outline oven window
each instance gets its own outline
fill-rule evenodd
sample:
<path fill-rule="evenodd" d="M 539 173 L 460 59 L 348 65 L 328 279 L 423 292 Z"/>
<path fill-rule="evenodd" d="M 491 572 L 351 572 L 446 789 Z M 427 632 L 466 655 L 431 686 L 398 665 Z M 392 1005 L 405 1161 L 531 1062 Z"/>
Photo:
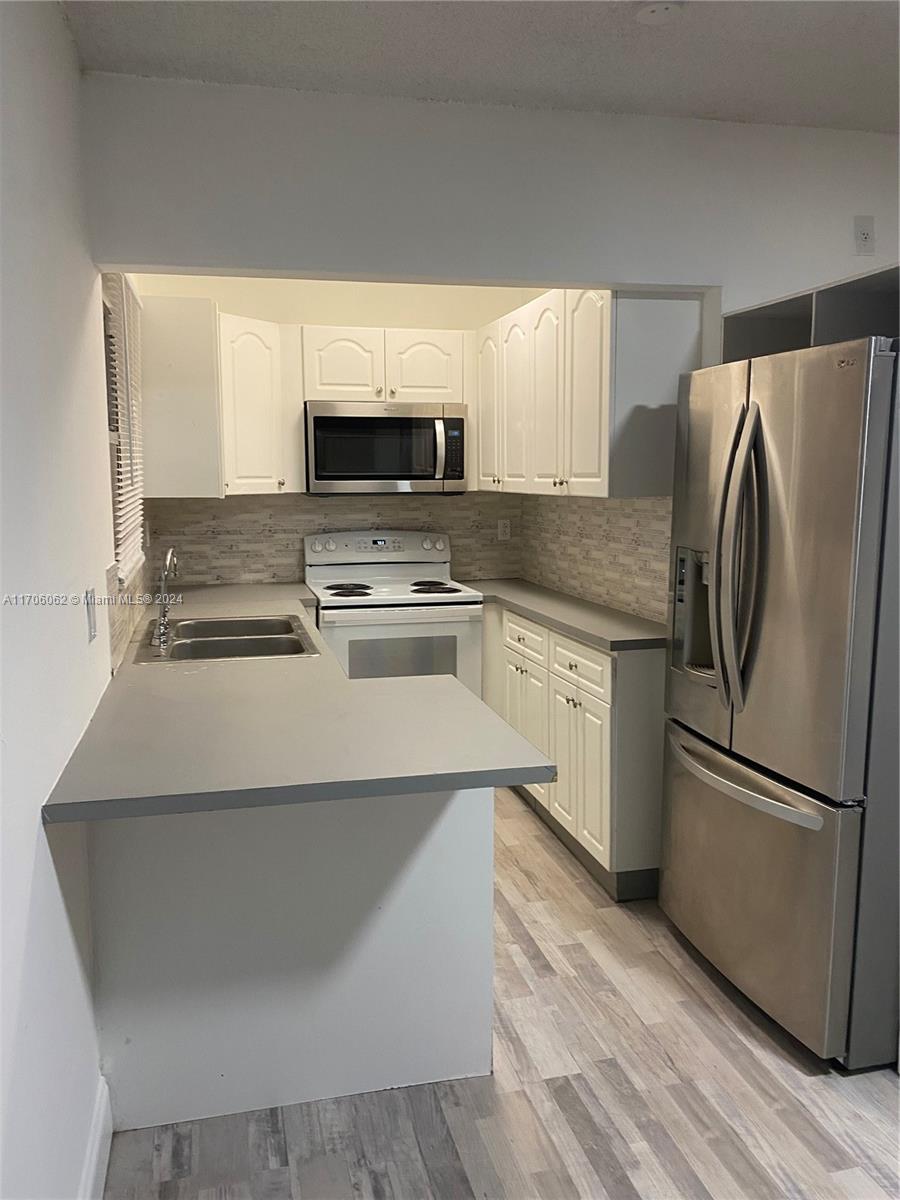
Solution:
<path fill-rule="evenodd" d="M 434 419 L 419 417 L 365 417 L 315 416 L 314 421 L 315 463 L 315 477 L 320 480 L 409 480 L 434 478 L 436 466 L 436 437 Z"/>
<path fill-rule="evenodd" d="M 420 636 L 377 639 L 373 638 L 350 640 L 348 647 L 348 674 L 350 678 L 377 678 L 444 674 L 457 675 L 457 639 L 455 635 L 433 636 Z"/>

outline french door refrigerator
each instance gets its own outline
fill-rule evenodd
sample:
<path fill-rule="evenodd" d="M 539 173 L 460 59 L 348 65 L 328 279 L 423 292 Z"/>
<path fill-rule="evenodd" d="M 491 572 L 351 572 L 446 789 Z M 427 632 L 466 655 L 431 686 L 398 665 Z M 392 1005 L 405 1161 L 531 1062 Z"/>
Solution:
<path fill-rule="evenodd" d="M 858 1067 L 890 1062 L 897 1057 L 897 930 L 898 852 L 896 526 L 888 526 L 896 499 L 897 459 L 890 463 L 896 355 L 889 339 L 872 338 L 707 368 L 682 377 L 678 406 L 668 669 L 661 906 L 690 942 L 753 1001 L 816 1054 Z"/>

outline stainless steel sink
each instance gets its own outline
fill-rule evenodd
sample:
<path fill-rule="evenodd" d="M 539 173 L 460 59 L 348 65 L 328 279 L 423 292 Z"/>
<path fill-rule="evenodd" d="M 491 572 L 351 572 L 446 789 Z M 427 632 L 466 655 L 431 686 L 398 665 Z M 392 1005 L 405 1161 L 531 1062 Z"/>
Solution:
<path fill-rule="evenodd" d="M 189 618 L 171 621 L 167 645 L 163 650 L 155 644 L 156 620 L 149 622 L 134 659 L 139 664 L 181 661 L 219 661 L 237 659 L 278 657 L 310 657 L 318 654 L 315 644 L 297 615 L 271 616 Z"/>
<path fill-rule="evenodd" d="M 173 641 L 186 639 L 227 637 L 227 638 L 290 634 L 295 632 L 294 623 L 289 616 L 261 616 L 257 617 L 194 618 L 170 621 L 170 636 Z"/>
<path fill-rule="evenodd" d="M 302 640 L 293 634 L 280 634 L 271 636 L 249 637 L 202 637 L 172 641 L 166 654 L 170 660 L 199 660 L 300 655 L 307 653 Z"/>

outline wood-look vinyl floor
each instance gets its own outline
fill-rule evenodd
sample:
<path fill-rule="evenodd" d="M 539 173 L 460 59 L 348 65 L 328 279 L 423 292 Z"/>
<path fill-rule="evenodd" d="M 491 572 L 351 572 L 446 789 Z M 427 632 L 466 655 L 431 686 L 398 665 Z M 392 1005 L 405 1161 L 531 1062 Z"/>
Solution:
<path fill-rule="evenodd" d="M 898 1077 L 891 1069 L 852 1077 L 828 1068 L 782 1033 L 685 945 L 652 901 L 616 906 L 516 795 L 499 791 L 496 821 L 496 1022 L 494 1076 L 379 1092 L 114 1135 L 105 1200 L 576 1200 L 773 1200 L 882 1200 L 898 1197 Z"/>

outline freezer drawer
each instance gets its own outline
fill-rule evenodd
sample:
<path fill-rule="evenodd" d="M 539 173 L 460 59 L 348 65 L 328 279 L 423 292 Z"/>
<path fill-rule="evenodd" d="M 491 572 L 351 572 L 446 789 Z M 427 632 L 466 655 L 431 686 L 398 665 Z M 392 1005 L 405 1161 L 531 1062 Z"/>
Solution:
<path fill-rule="evenodd" d="M 828 805 L 773 781 L 715 749 L 670 721 L 667 726 L 664 790 L 663 851 L 660 884 L 660 905 L 686 937 L 727 977 L 782 1026 L 824 1059 L 842 1055 L 846 1044 L 861 817 L 861 810 Z"/>

